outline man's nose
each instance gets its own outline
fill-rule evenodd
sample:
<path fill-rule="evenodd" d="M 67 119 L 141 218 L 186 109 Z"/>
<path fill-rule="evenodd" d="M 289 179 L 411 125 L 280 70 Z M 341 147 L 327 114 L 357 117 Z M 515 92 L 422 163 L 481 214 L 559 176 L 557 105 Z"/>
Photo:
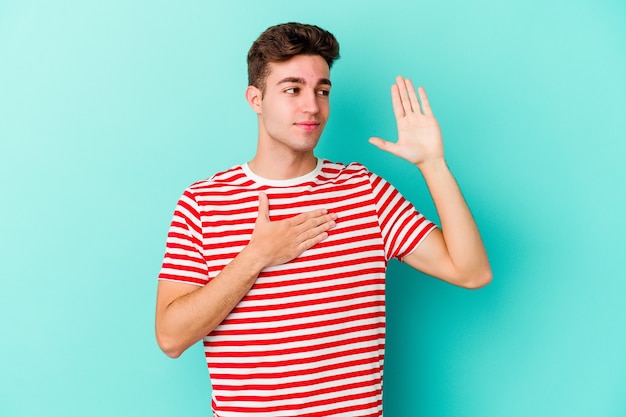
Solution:
<path fill-rule="evenodd" d="M 319 110 L 318 97 L 315 91 L 308 91 L 302 95 L 302 102 L 301 104 L 303 112 L 310 113 L 317 113 Z"/>

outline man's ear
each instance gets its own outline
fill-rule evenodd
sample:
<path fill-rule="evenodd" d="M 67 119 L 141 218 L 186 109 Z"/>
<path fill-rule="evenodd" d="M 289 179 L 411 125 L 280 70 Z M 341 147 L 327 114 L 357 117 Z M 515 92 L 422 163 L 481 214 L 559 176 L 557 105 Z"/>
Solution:
<path fill-rule="evenodd" d="M 255 113 L 260 114 L 261 112 L 262 91 L 258 88 L 251 85 L 246 88 L 246 99 L 248 103 L 252 109 Z"/>

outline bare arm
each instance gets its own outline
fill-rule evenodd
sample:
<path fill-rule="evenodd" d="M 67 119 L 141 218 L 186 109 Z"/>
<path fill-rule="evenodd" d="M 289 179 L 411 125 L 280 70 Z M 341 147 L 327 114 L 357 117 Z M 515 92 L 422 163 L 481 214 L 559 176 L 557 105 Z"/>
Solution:
<path fill-rule="evenodd" d="M 440 128 L 434 116 L 423 87 L 418 89 L 419 99 L 411 81 L 398 76 L 392 88 L 392 102 L 398 126 L 398 141 L 394 143 L 378 138 L 371 138 L 370 142 L 381 149 L 403 158 L 417 166 L 425 179 L 441 221 L 441 230 L 434 230 L 417 249 L 403 260 L 414 268 L 458 286 L 469 288 L 477 288 L 490 283 L 492 274 L 486 252 L 476 224 L 456 182 L 445 162 Z"/>
<path fill-rule="evenodd" d="M 209 333 L 220 324 L 252 287 L 259 274 L 265 267 L 285 263 L 295 258 L 307 249 L 322 241 L 328 236 L 327 231 L 335 225 L 336 215 L 321 209 L 301 214 L 289 219 L 271 222 L 269 218 L 269 203 L 266 195 L 261 193 L 259 197 L 259 213 L 250 242 L 219 274 L 203 287 L 163 280 L 159 282 L 157 294 L 155 328 L 157 341 L 162 350 L 170 357 L 178 357 L 189 347 Z"/>

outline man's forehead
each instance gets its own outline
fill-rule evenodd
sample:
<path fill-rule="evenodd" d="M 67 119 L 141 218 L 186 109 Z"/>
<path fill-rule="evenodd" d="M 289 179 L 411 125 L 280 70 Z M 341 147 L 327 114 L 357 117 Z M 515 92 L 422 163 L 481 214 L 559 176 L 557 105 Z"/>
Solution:
<path fill-rule="evenodd" d="M 330 84 L 330 72 L 326 61 L 320 56 L 299 55 L 283 62 L 273 62 L 269 63 L 269 70 L 268 79 L 272 79 L 272 84 L 278 84 L 284 82 L 297 82 L 303 84 Z"/>

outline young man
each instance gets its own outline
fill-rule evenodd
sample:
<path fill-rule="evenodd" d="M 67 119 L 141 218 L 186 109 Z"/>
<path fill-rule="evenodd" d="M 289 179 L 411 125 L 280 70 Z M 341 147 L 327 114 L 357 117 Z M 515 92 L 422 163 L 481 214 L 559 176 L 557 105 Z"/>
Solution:
<path fill-rule="evenodd" d="M 248 55 L 249 83 L 245 97 L 258 118 L 257 155 L 249 162 L 189 186 L 178 203 L 168 236 L 167 248 L 159 280 L 156 311 L 156 335 L 160 348 L 174 358 L 202 338 L 213 389 L 213 413 L 217 416 L 382 416 L 382 382 L 385 339 L 385 274 L 387 262 L 394 256 L 423 272 L 458 286 L 477 288 L 491 281 L 490 267 L 477 227 L 456 183 L 445 162 L 440 131 L 423 89 L 415 90 L 410 80 L 398 77 L 392 88 L 392 102 L 398 126 L 398 140 L 394 143 L 373 137 L 369 142 L 414 164 L 425 178 L 441 220 L 441 230 L 427 220 L 387 182 L 357 163 L 344 165 L 317 158 L 313 153 L 329 115 L 330 69 L 340 50 L 334 35 L 315 26 L 291 23 L 268 28 L 254 43 Z"/>

